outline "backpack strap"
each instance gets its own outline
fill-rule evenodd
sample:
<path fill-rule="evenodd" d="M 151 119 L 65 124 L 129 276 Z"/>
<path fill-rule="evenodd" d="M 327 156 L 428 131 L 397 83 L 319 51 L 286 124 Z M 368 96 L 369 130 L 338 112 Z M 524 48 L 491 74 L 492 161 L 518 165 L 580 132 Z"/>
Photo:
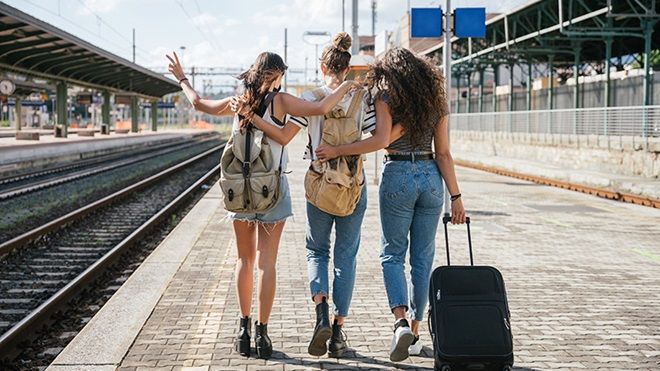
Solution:
<path fill-rule="evenodd" d="M 360 105 L 362 103 L 365 91 L 361 89 L 356 92 L 346 113 L 346 117 L 351 118 L 355 117 L 355 116 Z"/>
<path fill-rule="evenodd" d="M 261 117 L 264 115 L 268 107 L 270 106 L 271 112 L 272 115 L 273 105 L 274 99 L 278 92 L 269 92 L 264 98 L 261 105 L 256 113 Z"/>

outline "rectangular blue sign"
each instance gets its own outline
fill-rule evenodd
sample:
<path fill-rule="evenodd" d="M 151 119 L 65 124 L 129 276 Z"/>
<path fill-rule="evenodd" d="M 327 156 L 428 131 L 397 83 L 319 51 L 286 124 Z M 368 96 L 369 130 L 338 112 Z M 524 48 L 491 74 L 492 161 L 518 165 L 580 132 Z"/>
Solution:
<path fill-rule="evenodd" d="M 432 37 L 441 37 L 442 33 L 442 10 L 439 8 L 411 8 L 411 38 Z"/>
<path fill-rule="evenodd" d="M 458 37 L 463 37 L 484 38 L 486 35 L 486 28 L 485 24 L 486 16 L 486 12 L 485 8 L 457 8 L 454 12 L 454 35 Z"/>

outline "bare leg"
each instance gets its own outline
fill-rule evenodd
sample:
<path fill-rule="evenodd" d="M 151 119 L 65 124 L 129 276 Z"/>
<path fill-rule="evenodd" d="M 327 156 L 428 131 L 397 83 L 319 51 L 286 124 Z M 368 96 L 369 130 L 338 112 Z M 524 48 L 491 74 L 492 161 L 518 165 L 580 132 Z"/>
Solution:
<path fill-rule="evenodd" d="M 392 312 L 393 312 L 395 319 L 395 321 L 398 321 L 399 319 L 406 318 L 406 307 L 402 306 L 398 307 L 393 308 Z"/>
<path fill-rule="evenodd" d="M 256 225 L 249 222 L 236 220 L 233 224 L 236 240 L 238 255 L 235 275 L 237 296 L 242 317 L 250 316 L 253 290 L 253 274 L 256 251 Z"/>
<path fill-rule="evenodd" d="M 276 264 L 279 245 L 281 236 L 285 222 L 270 224 L 260 224 L 258 228 L 258 244 L 257 248 L 258 252 L 257 260 L 258 268 L 258 319 L 260 323 L 267 324 L 270 315 L 274 299 L 276 287 Z"/>
<path fill-rule="evenodd" d="M 411 320 L 411 331 L 417 336 L 419 336 L 419 328 L 421 321 Z"/>

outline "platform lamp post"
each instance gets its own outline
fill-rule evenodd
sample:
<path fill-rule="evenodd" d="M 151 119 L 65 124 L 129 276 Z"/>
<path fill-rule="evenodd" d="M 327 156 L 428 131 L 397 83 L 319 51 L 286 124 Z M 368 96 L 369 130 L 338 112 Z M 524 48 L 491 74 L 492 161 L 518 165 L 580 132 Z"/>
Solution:
<path fill-rule="evenodd" d="M 320 81 L 318 76 L 319 72 L 319 67 L 318 46 L 323 45 L 330 41 L 331 35 L 328 31 L 305 31 L 303 34 L 303 41 L 311 45 L 315 45 L 315 78 L 314 82 L 318 85 Z"/>

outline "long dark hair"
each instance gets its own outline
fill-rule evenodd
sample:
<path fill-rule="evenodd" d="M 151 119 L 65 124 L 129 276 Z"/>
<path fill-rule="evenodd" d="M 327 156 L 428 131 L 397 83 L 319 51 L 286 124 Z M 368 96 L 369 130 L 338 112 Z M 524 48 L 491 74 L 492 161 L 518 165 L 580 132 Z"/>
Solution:
<path fill-rule="evenodd" d="M 278 54 L 270 52 L 262 52 L 257 57 L 255 61 L 248 70 L 240 74 L 237 78 L 242 81 L 245 89 L 244 96 L 251 111 L 255 112 L 261 104 L 272 82 L 285 72 L 288 68 L 281 57 Z"/>
<path fill-rule="evenodd" d="M 384 57 L 372 65 L 367 75 L 367 83 L 370 91 L 374 94 L 373 99 L 384 99 L 389 106 L 394 124 L 399 123 L 409 135 L 413 146 L 421 145 L 424 137 L 428 136 L 428 132 L 434 129 L 440 118 L 448 114 L 447 96 L 444 85 L 444 77 L 436 66 L 427 57 L 419 57 L 406 49 L 396 47 L 385 53 Z"/>

